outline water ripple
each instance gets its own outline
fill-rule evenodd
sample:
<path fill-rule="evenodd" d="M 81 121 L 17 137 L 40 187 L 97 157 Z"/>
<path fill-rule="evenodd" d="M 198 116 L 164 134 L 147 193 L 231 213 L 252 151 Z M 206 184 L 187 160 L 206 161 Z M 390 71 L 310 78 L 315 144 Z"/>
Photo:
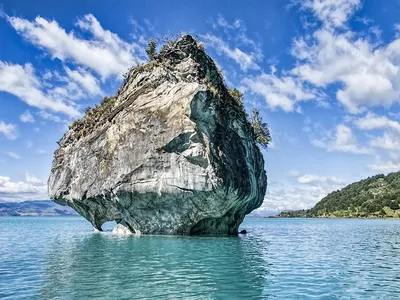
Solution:
<path fill-rule="evenodd" d="M 245 236 L 235 237 L 188 237 L 142 236 L 138 238 L 117 238 L 108 233 L 94 234 L 88 223 L 80 218 L 0 218 L 0 299 L 79 299 L 93 298 L 102 299 L 264 299 L 268 298 L 283 299 L 359 299 L 378 298 L 387 299 L 400 298 L 400 220 L 333 220 L 247 219 L 242 226 L 250 233 Z"/>

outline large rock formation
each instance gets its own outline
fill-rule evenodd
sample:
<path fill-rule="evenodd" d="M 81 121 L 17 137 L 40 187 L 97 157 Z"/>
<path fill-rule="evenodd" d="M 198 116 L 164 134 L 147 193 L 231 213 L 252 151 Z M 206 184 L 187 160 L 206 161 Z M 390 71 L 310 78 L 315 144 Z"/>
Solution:
<path fill-rule="evenodd" d="M 147 64 L 131 69 L 116 96 L 104 99 L 101 105 L 87 112 L 83 119 L 74 123 L 59 142 L 60 147 L 56 150 L 48 184 L 50 197 L 57 203 L 70 206 L 87 219 L 99 230 L 104 222 L 114 220 L 131 231 L 147 234 L 235 234 L 245 215 L 262 204 L 267 185 L 263 158 L 253 136 L 251 127 L 241 106 L 230 94 L 224 85 L 222 77 L 213 61 L 196 42 L 192 37 L 187 35 L 171 45 L 165 47 Z"/>

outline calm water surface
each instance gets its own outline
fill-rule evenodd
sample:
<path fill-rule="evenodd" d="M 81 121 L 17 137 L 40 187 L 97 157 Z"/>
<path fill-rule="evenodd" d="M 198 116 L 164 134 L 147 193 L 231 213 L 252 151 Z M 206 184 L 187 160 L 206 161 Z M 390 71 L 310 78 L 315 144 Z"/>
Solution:
<path fill-rule="evenodd" d="M 80 218 L 18 217 L 2 217 L 0 221 L 0 299 L 85 299 L 89 297 L 100 299 L 174 299 L 178 298 L 193 299 L 263 299 L 267 298 L 284 299 L 361 299 L 372 298 L 391 299 L 400 298 L 400 220 L 343 220 L 321 219 L 248 219 L 241 225 L 250 233 L 240 237 L 182 237 L 148 236 L 121 238 L 114 237 L 109 232 L 95 233 L 88 222 Z"/>

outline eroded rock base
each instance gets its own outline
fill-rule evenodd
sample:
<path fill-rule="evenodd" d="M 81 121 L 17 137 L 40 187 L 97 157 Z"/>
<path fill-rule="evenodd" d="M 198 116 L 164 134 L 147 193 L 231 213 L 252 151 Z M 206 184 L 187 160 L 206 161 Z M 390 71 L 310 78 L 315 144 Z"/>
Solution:
<path fill-rule="evenodd" d="M 140 235 L 140 231 L 137 231 L 137 230 L 133 232 L 131 229 L 126 226 L 122 224 L 117 224 L 112 231 L 112 234 L 118 236 L 125 236 Z"/>

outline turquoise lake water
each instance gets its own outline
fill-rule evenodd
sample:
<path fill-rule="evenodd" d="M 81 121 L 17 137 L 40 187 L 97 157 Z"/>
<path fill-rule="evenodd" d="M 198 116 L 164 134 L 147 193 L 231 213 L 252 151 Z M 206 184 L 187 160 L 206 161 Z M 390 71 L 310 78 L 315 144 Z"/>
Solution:
<path fill-rule="evenodd" d="M 90 297 L 101 299 L 257 299 L 273 298 L 278 299 L 363 299 L 372 298 L 391 299 L 400 298 L 400 220 L 293 219 L 248 219 L 240 226 L 249 232 L 246 236 L 232 237 L 187 237 L 147 236 L 124 238 L 113 237 L 110 232 L 95 233 L 88 222 L 79 217 L 1 217 L 0 222 L 0 299 L 86 299 Z"/>

